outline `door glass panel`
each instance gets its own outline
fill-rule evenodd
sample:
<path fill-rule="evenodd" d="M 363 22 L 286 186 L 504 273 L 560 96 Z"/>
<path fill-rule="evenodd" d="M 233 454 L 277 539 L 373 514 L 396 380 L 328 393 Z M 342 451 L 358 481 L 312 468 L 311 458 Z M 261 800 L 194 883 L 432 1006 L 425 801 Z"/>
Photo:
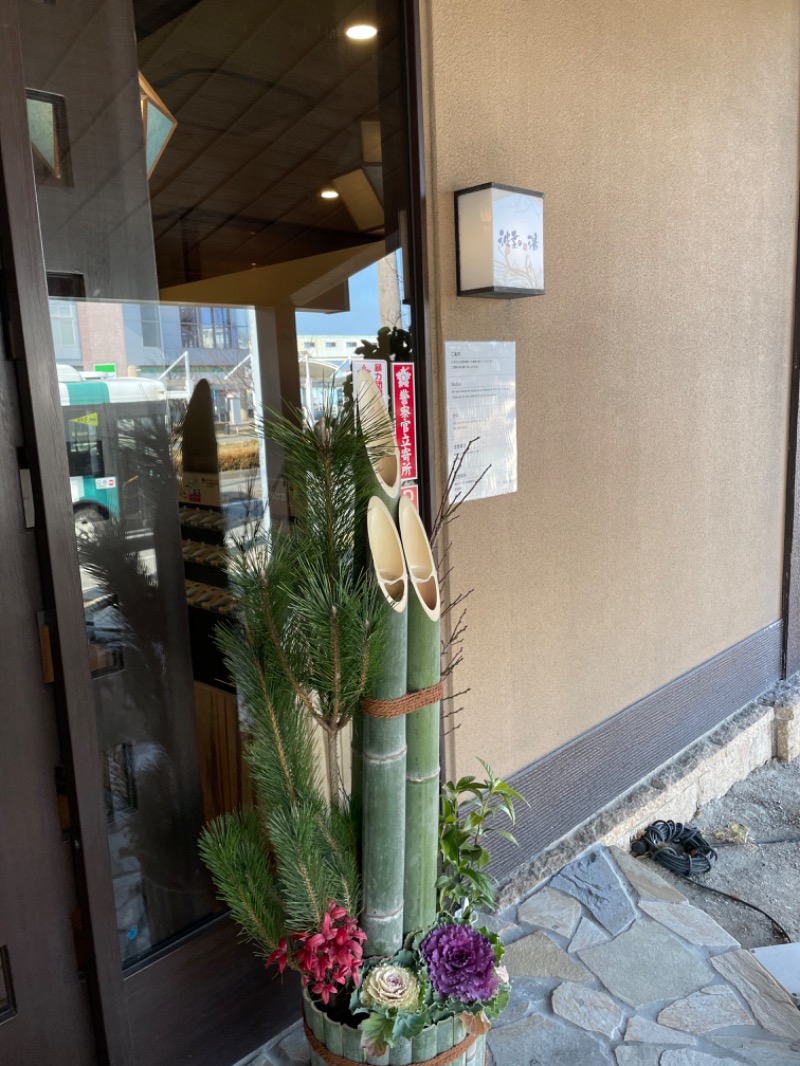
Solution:
<path fill-rule="evenodd" d="M 67 0 L 37 5 L 20 0 L 29 122 L 49 291 L 52 328 L 71 497 L 98 734 L 121 958 L 130 967 L 215 914 L 218 906 L 195 845 L 203 821 L 251 799 L 235 688 L 215 643 L 215 628 L 233 617 L 225 566 L 231 546 L 291 517 L 280 479 L 280 457 L 255 431 L 260 418 L 301 406 L 310 420 L 346 401 L 353 362 L 368 360 L 386 377 L 391 358 L 414 359 L 400 235 L 409 205 L 398 4 L 345 0 Z M 369 41 L 350 40 L 345 31 L 352 22 L 373 24 L 378 33 Z"/>

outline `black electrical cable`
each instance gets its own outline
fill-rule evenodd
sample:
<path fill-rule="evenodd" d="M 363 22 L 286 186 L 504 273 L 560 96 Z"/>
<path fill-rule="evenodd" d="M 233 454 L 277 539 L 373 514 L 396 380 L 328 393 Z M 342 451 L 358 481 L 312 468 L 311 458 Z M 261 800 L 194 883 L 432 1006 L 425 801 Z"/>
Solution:
<path fill-rule="evenodd" d="M 647 828 L 641 838 L 632 844 L 632 853 L 639 856 L 649 854 L 654 861 L 674 873 L 683 876 L 696 886 L 756 911 L 768 919 L 781 937 L 788 943 L 792 942 L 790 936 L 778 921 L 761 908 L 739 897 L 693 879 L 690 875 L 708 873 L 718 857 L 716 851 L 703 837 L 696 827 L 669 820 L 656 822 Z M 762 843 L 777 843 L 785 841 L 771 840 Z"/>
<path fill-rule="evenodd" d="M 691 883 L 703 889 L 745 906 L 756 911 L 769 920 L 776 931 L 787 943 L 791 943 L 792 939 L 782 925 L 773 917 L 765 911 L 756 905 L 733 894 L 728 893 L 687 877 Z"/>
<path fill-rule="evenodd" d="M 788 837 L 776 837 L 759 839 L 755 838 L 750 838 L 740 841 L 717 841 L 714 848 L 735 847 L 761 846 L 777 844 L 794 843 L 800 843 L 800 836 L 790 836 Z"/>
<path fill-rule="evenodd" d="M 673 872 L 685 876 L 708 873 L 717 859 L 717 852 L 702 836 L 696 828 L 680 822 L 659 820 L 645 830 L 643 837 L 632 845 L 632 853 L 640 855 L 649 853 L 656 862 Z"/>

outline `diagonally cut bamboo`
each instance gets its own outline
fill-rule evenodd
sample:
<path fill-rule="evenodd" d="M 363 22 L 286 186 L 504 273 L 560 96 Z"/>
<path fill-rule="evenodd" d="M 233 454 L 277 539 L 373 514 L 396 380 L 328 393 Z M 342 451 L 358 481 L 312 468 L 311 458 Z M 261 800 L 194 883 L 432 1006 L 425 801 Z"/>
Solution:
<path fill-rule="evenodd" d="M 406 847 L 404 889 L 404 933 L 428 927 L 436 918 L 436 889 L 438 853 L 440 705 L 437 701 L 406 716 L 407 753 L 406 766 Z M 407 691 L 418 691 L 436 683 L 440 678 L 440 629 L 441 607 L 437 573 L 428 538 L 417 511 L 409 499 L 402 497 L 399 506 L 399 525 L 409 576 Z"/>
<path fill-rule="evenodd" d="M 355 384 L 360 422 L 370 442 L 369 452 L 374 478 L 373 491 L 387 507 L 393 518 L 397 515 L 398 502 L 400 497 L 400 456 L 388 409 L 381 392 L 370 373 L 361 369 L 358 373 Z M 363 806 L 362 758 L 363 744 L 363 718 L 357 715 L 354 720 L 351 735 L 351 790 L 350 795 L 351 809 L 358 825 L 361 819 Z M 356 560 L 356 566 L 360 569 L 367 562 L 365 558 Z"/>
<path fill-rule="evenodd" d="M 405 787 L 406 729 L 404 717 L 381 719 L 363 715 L 363 855 L 362 860 L 364 907 L 362 927 L 367 934 L 365 953 L 372 955 L 390 955 L 401 948 L 403 928 L 403 890 L 405 847 Z M 374 698 L 389 699 L 405 695 L 406 688 L 408 583 L 402 547 L 393 518 L 384 503 L 376 496 L 368 504 L 367 527 L 374 577 L 383 595 L 388 616 L 388 636 L 378 681 L 368 694 Z"/>
<path fill-rule="evenodd" d="M 396 516 L 400 492 L 400 480 L 401 463 L 396 439 L 386 402 L 372 375 L 361 369 L 357 377 L 357 391 L 359 419 L 370 440 L 369 453 L 375 479 L 375 493 L 388 508 L 392 516 Z"/>

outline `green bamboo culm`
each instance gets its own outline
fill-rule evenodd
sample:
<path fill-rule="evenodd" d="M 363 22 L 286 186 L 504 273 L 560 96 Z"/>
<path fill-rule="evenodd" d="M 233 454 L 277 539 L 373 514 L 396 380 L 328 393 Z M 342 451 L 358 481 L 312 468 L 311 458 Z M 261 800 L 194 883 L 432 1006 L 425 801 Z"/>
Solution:
<path fill-rule="evenodd" d="M 400 493 L 400 456 L 388 409 L 381 392 L 371 374 L 361 369 L 354 384 L 357 398 L 358 417 L 364 440 L 366 453 L 371 472 L 371 490 L 386 506 L 392 517 L 396 519 Z M 355 716 L 352 723 L 351 736 L 351 772 L 350 807 L 355 824 L 360 827 L 363 817 L 363 718 Z M 363 556 L 356 559 L 356 568 L 360 565 L 366 569 L 369 565 L 366 549 Z"/>
<path fill-rule="evenodd" d="M 406 716 L 407 753 L 406 766 L 406 844 L 404 890 L 404 933 L 426 928 L 435 921 L 438 843 L 440 744 L 440 704 L 438 700 Z M 399 526 L 409 577 L 407 692 L 419 691 L 438 683 L 441 677 L 440 654 L 440 629 L 441 607 L 437 572 L 428 538 L 419 516 L 411 501 L 403 496 L 399 506 Z"/>
<path fill-rule="evenodd" d="M 405 717 L 380 718 L 363 714 L 363 795 L 362 880 L 364 904 L 362 926 L 367 935 L 365 955 L 392 955 L 401 948 L 403 929 L 403 892 L 405 849 L 405 781 L 406 737 Z M 369 696 L 375 699 L 394 699 L 406 694 L 407 626 L 408 582 L 402 548 L 394 521 L 385 504 L 376 496 L 368 504 L 367 525 L 373 577 L 383 596 L 387 632 L 381 669 L 369 689 Z"/>

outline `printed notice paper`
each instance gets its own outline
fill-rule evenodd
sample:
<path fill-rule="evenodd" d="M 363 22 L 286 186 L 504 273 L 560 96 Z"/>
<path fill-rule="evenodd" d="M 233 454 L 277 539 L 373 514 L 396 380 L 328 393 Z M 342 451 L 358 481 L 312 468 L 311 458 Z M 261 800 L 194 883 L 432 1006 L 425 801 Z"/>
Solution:
<path fill-rule="evenodd" d="M 517 488 L 515 342 L 445 342 L 448 449 L 450 468 L 464 451 L 471 440 L 478 438 L 472 445 L 450 490 L 450 503 L 462 498 L 485 469 L 490 468 L 468 499 L 475 499 L 515 492 Z"/>

